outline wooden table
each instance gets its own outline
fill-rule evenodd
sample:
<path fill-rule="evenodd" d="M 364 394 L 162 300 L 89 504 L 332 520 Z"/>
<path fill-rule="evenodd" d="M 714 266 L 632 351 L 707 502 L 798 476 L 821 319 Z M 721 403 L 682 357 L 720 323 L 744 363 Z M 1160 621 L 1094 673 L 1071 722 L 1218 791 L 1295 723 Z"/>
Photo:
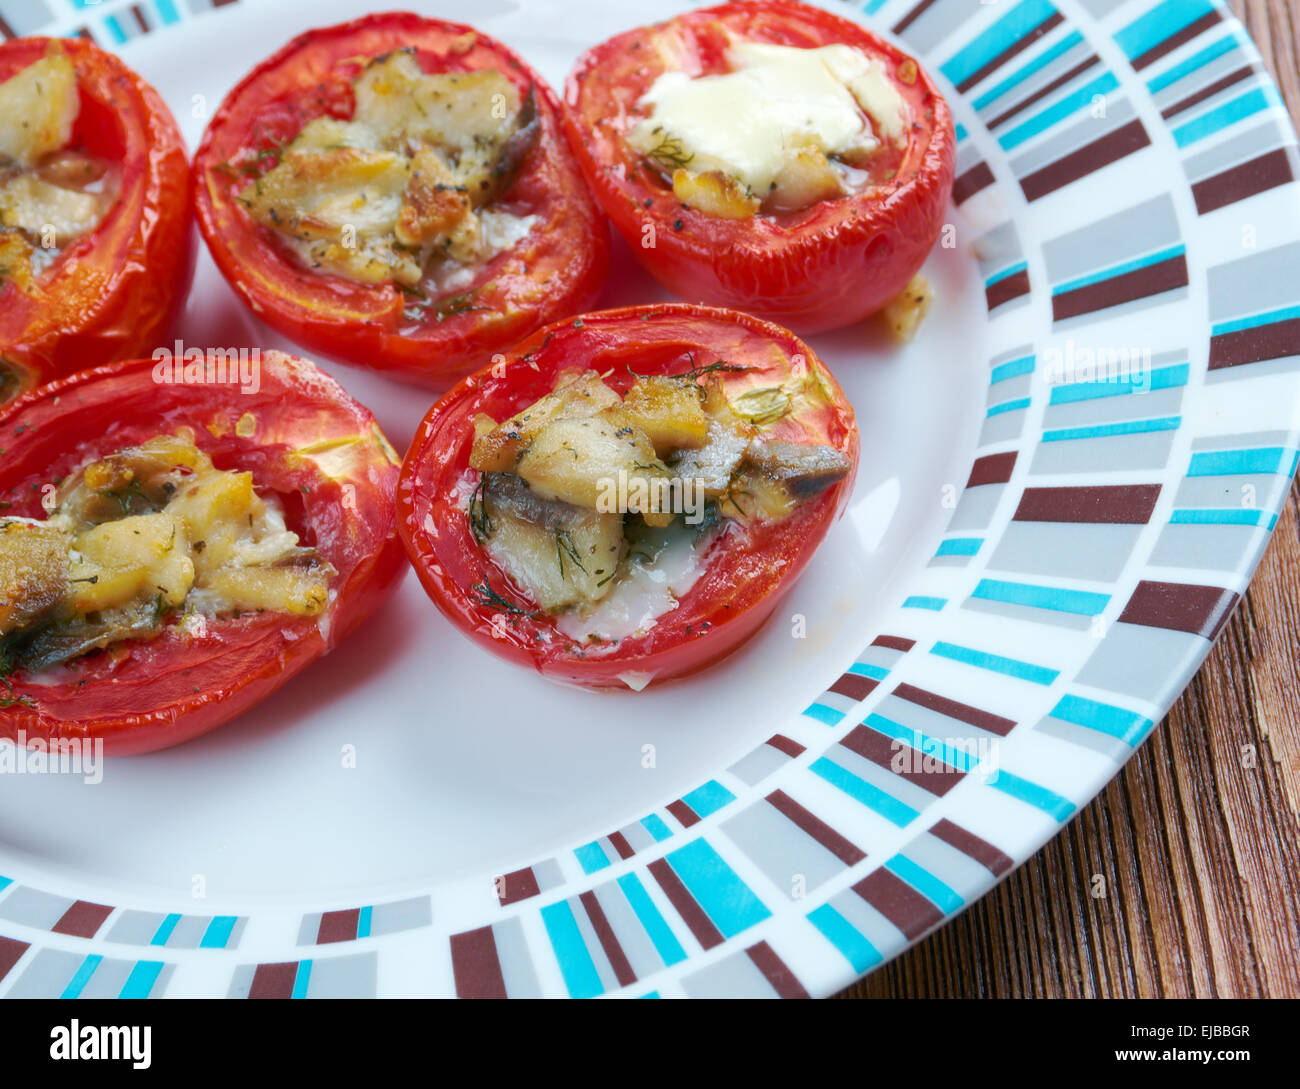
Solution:
<path fill-rule="evenodd" d="M 1245 996 L 1300 997 L 1300 489 L 1294 488 L 1248 594 L 1192 684 L 1121 773 L 1067 829 L 985 899 L 904 955 L 844 993 L 841 997 L 1074 997 Z M 1300 117 L 1300 0 L 1231 0 L 1277 79 L 1294 119 Z"/>

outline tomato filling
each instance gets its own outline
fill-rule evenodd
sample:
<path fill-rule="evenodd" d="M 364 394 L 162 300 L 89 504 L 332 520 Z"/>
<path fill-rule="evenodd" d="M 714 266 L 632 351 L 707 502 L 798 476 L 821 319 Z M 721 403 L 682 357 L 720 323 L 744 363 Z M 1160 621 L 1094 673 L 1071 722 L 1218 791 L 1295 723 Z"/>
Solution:
<path fill-rule="evenodd" d="M 641 116 L 625 137 L 630 148 L 653 165 L 683 204 L 726 218 L 797 212 L 817 202 L 847 196 L 884 183 L 894 176 L 906 151 L 911 129 L 911 110 L 885 61 L 843 44 L 804 48 L 733 39 L 723 55 L 730 70 L 691 76 L 677 69 L 662 73 L 636 103 Z"/>
<path fill-rule="evenodd" d="M 622 396 L 592 370 L 561 371 L 552 392 L 503 422 L 480 414 L 461 498 L 476 539 L 487 555 L 539 609 L 557 617 L 558 630 L 575 641 L 613 642 L 643 633 L 673 607 L 701 575 L 712 547 L 744 548 L 748 529 L 789 518 L 800 505 L 851 473 L 851 461 L 834 447 L 772 438 L 765 430 L 797 410 L 805 391 L 801 388 L 761 387 L 729 400 L 720 372 L 746 369 L 719 361 L 678 375 L 637 377 Z M 475 590 L 487 603 L 501 596 L 486 582 Z"/>
<path fill-rule="evenodd" d="M 171 623 L 197 632 L 209 621 L 252 611 L 314 617 L 325 610 L 335 569 L 285 525 L 285 511 L 277 499 L 257 494 L 250 473 L 218 470 L 187 436 L 164 434 L 89 463 L 60 483 L 50 499 L 54 506 L 47 520 L 0 519 L 0 674 L 19 667 L 34 673 L 124 641 L 155 638 Z"/>
<path fill-rule="evenodd" d="M 24 289 L 70 244 L 94 231 L 117 199 L 121 173 L 110 161 L 72 145 L 74 126 L 82 109 L 74 66 L 57 45 L 43 58 L 0 83 L 0 276 L 11 279 Z"/>
<path fill-rule="evenodd" d="M 355 107 L 350 121 L 324 115 L 308 122 L 290 142 L 268 154 L 262 151 L 239 167 L 254 176 L 237 197 L 257 222 L 275 233 L 304 266 L 366 284 L 393 283 L 417 297 L 438 297 L 471 285 L 477 267 L 527 237 L 537 217 L 516 216 L 500 205 L 541 129 L 533 90 L 525 96 L 497 69 L 424 74 L 412 50 L 399 50 L 371 60 L 351 84 Z"/>

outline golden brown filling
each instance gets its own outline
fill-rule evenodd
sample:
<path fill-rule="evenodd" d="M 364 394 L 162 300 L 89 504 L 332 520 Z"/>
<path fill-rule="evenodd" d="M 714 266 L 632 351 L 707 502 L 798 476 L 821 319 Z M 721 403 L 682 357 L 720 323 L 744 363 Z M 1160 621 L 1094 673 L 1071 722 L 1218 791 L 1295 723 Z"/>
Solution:
<path fill-rule="evenodd" d="M 426 75 L 410 51 L 397 51 L 371 61 L 354 82 L 355 112 L 351 122 L 324 117 L 312 121 L 279 153 L 275 166 L 243 188 L 238 196 L 256 220 L 280 234 L 308 266 L 367 283 L 395 283 L 412 290 L 434 266 L 469 267 L 514 244 L 532 228 L 532 217 L 516 217 L 491 207 L 509 186 L 541 130 L 533 93 L 522 99 L 516 86 L 494 69 Z"/>
<path fill-rule="evenodd" d="M 588 609 L 613 592 L 671 545 L 673 533 L 690 533 L 696 546 L 724 524 L 749 525 L 786 519 L 800 502 L 849 474 L 850 462 L 833 447 L 775 439 L 764 432 L 796 409 L 807 390 L 778 387 L 755 389 L 729 400 L 718 370 L 735 369 L 721 362 L 680 376 L 638 377 L 622 396 L 593 371 L 565 371 L 552 392 L 503 423 L 480 414 L 469 465 L 482 474 L 470 498 L 468 513 L 477 538 L 494 561 L 544 610 Z"/>
<path fill-rule="evenodd" d="M 281 509 L 256 493 L 250 473 L 218 470 L 187 437 L 160 436 L 87 465 L 58 486 L 56 507 L 47 520 L 0 519 L 0 662 L 36 671 L 127 639 L 153 638 L 170 617 L 181 612 L 193 623 L 248 612 L 272 611 L 298 616 L 314 616 L 325 610 L 333 568 L 286 527 Z"/>

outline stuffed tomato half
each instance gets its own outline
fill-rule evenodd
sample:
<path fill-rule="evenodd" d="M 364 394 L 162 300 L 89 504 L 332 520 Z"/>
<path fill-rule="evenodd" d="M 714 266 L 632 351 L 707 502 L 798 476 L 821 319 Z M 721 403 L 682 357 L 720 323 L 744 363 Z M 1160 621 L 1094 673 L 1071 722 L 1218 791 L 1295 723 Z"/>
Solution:
<path fill-rule="evenodd" d="M 483 645 L 511 661 L 534 666 L 550 679 L 587 686 L 639 688 L 704 668 L 730 652 L 756 631 L 801 572 L 847 501 L 857 467 L 858 437 L 854 414 L 838 384 L 805 343 L 778 326 L 732 311 L 683 303 L 600 311 L 538 331 L 498 364 L 467 379 L 443 397 L 424 419 L 404 463 L 398 499 L 400 532 L 425 590 L 452 622 Z"/>
<path fill-rule="evenodd" d="M 956 137 L 949 107 L 918 62 L 855 22 L 792 0 L 750 0 L 692 12 L 614 37 L 583 54 L 565 85 L 570 139 L 592 190 L 642 265 L 681 297 L 753 312 L 806 333 L 845 326 L 875 312 L 903 292 L 939 236 L 953 179 Z"/>
<path fill-rule="evenodd" d="M 398 460 L 367 412 L 310 362 L 266 352 L 253 368 L 241 367 L 243 385 L 205 383 L 203 363 L 188 373 L 148 359 L 114 364 L 53 383 L 11 404 L 0 420 L 0 736 L 34 739 L 102 739 L 109 754 L 139 753 L 175 745 L 218 726 L 259 701 L 340 642 L 383 601 L 406 566 L 394 525 Z"/>
<path fill-rule="evenodd" d="M 258 317 L 296 341 L 332 357 L 442 390 L 542 324 L 590 306 L 609 266 L 607 226 L 587 191 L 561 130 L 559 103 L 550 88 L 511 50 L 466 26 L 392 12 L 302 34 L 257 67 L 232 90 L 210 123 L 194 162 L 198 224 L 221 272 Z"/>
<path fill-rule="evenodd" d="M 160 340 L 187 291 L 194 267 L 190 231 L 189 165 L 178 126 L 158 94 L 120 60 L 85 39 L 20 38 L 0 44 L 0 405 L 56 376 L 147 353 Z"/>

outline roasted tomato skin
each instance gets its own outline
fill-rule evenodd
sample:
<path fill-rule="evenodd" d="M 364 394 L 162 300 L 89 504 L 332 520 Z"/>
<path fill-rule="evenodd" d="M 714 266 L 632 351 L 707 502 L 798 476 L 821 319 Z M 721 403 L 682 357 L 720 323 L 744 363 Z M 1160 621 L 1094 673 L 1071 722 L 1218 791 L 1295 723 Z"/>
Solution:
<path fill-rule="evenodd" d="M 853 324 L 896 297 L 922 265 L 942 227 L 954 175 L 956 139 L 949 106 L 923 69 L 902 51 L 850 20 L 792 0 L 749 0 L 683 14 L 658 26 L 629 31 L 592 48 L 579 59 L 565 86 L 567 133 L 592 191 L 643 267 L 680 297 L 751 312 L 808 334 Z M 914 83 L 893 82 L 913 108 L 913 130 L 895 178 L 874 190 L 812 204 L 801 212 L 736 219 L 715 217 L 680 203 L 669 186 L 624 141 L 639 99 L 670 63 L 692 74 L 725 71 L 725 46 L 728 33 L 759 42 L 813 48 L 841 42 L 883 59 L 894 73 L 907 62 L 915 69 Z"/>
<path fill-rule="evenodd" d="M 369 414 L 312 363 L 273 352 L 262 353 L 261 391 L 248 395 L 235 386 L 159 384 L 152 359 L 121 362 L 56 382 L 14 402 L 0 414 L 0 448 L 7 450 L 0 472 L 0 515 L 42 518 L 42 488 L 89 461 L 175 428 L 187 427 L 218 469 L 251 471 L 259 493 L 276 493 L 284 502 L 289 526 L 338 570 L 324 617 L 293 617 L 270 613 L 209 622 L 205 630 L 187 635 L 173 624 L 154 640 L 127 643 L 65 665 L 66 681 L 38 684 L 16 671 L 1 690 L 0 737 L 36 739 L 102 739 L 109 755 L 129 755 L 170 747 L 207 732 L 252 707 L 335 646 L 384 602 L 407 568 L 394 523 L 398 461 Z"/>
<path fill-rule="evenodd" d="M 194 159 L 195 207 L 199 228 L 222 274 L 257 316 L 289 338 L 327 357 L 373 369 L 441 391 L 541 325 L 592 305 L 604 284 L 609 264 L 608 225 L 587 190 L 560 127 L 562 108 L 550 87 L 510 49 L 467 26 L 401 13 L 385 13 L 302 34 L 252 70 L 226 97 L 207 129 Z M 304 269 L 234 198 L 248 179 L 234 175 L 223 165 L 260 140 L 291 140 L 306 122 L 323 114 L 348 119 L 354 110 L 350 83 L 365 61 L 400 48 L 414 48 L 426 72 L 497 68 L 524 92 L 533 85 L 543 130 L 501 204 L 540 217 L 528 239 L 489 260 L 474 294 L 473 309 L 413 320 L 403 314 L 411 301 L 397 286 L 361 284 Z"/>
<path fill-rule="evenodd" d="M 533 666 L 549 679 L 594 688 L 625 688 L 624 674 L 649 675 L 652 684 L 698 671 L 721 659 L 755 633 L 796 579 L 847 502 L 856 472 L 859 444 L 855 415 L 840 387 L 809 347 L 787 330 L 745 314 L 691 303 L 616 308 L 553 324 L 512 349 L 505 361 L 471 376 L 441 398 L 422 422 L 405 459 L 398 494 L 399 530 L 423 587 L 444 615 L 476 641 L 507 660 Z M 559 372 L 567 368 L 597 369 L 621 394 L 638 375 L 675 374 L 718 360 L 750 368 L 743 372 L 720 372 L 730 396 L 808 376 L 819 393 L 802 410 L 771 428 L 773 437 L 831 445 L 846 455 L 854 467 L 850 475 L 801 505 L 786 521 L 751 528 L 746 548 L 715 546 L 697 583 L 643 636 L 624 639 L 615 650 L 599 652 L 569 641 L 517 591 L 476 542 L 467 514 L 453 494 L 467 473 L 476 413 L 486 413 L 501 421 L 552 390 Z M 485 582 L 520 612 L 487 603 L 473 588 Z"/>
<path fill-rule="evenodd" d="M 59 40 L 77 73 L 82 108 L 73 130 L 72 144 L 114 162 L 121 171 L 121 195 L 95 230 L 68 246 L 29 294 L 7 279 L 0 279 L 0 363 L 20 378 L 9 389 L 25 392 L 41 382 L 117 360 L 144 355 L 162 341 L 188 292 L 194 271 L 189 164 L 180 129 L 158 93 L 114 55 L 101 50 L 87 39 Z M 0 44 L 0 80 L 5 80 L 45 56 L 49 38 L 20 38 Z"/>

